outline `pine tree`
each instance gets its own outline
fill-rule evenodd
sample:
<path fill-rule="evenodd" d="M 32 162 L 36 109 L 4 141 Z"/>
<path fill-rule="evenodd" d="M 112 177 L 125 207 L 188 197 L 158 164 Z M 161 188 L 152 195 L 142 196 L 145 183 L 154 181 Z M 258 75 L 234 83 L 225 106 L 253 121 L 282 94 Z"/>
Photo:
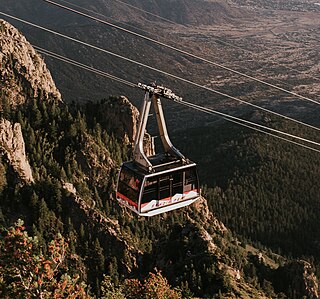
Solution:
<path fill-rule="evenodd" d="M 109 275 L 114 283 L 117 285 L 119 284 L 119 280 L 118 265 L 117 258 L 114 256 L 113 256 L 110 263 L 108 269 L 109 267 Z"/>

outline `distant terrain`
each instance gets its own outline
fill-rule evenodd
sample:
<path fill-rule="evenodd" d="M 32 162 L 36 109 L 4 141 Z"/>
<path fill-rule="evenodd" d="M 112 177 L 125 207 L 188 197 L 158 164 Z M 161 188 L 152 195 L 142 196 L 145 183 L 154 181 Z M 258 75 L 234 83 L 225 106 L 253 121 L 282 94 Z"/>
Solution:
<path fill-rule="evenodd" d="M 319 84 L 319 48 L 320 6 L 311 1 L 284 1 L 280 6 L 279 1 L 177 1 L 95 1 L 94 5 L 82 0 L 75 2 L 73 8 L 78 9 L 90 14 L 97 12 L 96 16 L 142 34 L 177 47 L 218 63 L 317 100 L 320 91 Z M 289 108 L 281 103 L 298 101 L 293 97 L 219 68 L 156 45 L 128 34 L 55 7 L 43 1 L 27 1 L 17 0 L 5 6 L 1 10 L 45 26 L 149 65 L 229 94 L 290 114 L 301 116 L 301 110 Z M 102 53 L 62 39 L 18 22 L 14 22 L 32 43 L 119 76 L 135 83 L 156 80 L 174 90 L 186 99 L 195 102 L 221 108 L 240 114 L 248 107 L 187 84 Z M 136 103 L 140 102 L 141 94 L 122 85 L 54 60 L 45 58 L 66 101 L 86 101 L 93 98 L 104 98 L 106 89 L 111 88 L 115 94 L 125 94 Z M 305 102 L 306 113 L 318 108 Z M 68 2 L 59 3 L 71 6 Z M 140 10 L 149 11 L 151 15 Z"/>

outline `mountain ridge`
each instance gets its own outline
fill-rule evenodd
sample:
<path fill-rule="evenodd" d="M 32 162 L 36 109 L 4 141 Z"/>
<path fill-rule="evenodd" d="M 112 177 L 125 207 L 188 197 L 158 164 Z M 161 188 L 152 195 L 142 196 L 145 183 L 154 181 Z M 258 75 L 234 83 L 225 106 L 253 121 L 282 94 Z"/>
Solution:
<path fill-rule="evenodd" d="M 61 100 L 61 95 L 56 86 L 46 65 L 27 40 L 19 33 L 17 29 L 12 26 L 4 20 L 0 20 L 0 27 L 1 33 L 0 42 L 1 56 L 0 58 L 2 67 L 1 70 L 1 88 L 2 96 L 6 98 L 9 105 L 19 105 L 31 98 L 35 98 L 40 97 L 46 99 L 54 99 Z M 16 85 L 10 86 L 11 82 Z"/>

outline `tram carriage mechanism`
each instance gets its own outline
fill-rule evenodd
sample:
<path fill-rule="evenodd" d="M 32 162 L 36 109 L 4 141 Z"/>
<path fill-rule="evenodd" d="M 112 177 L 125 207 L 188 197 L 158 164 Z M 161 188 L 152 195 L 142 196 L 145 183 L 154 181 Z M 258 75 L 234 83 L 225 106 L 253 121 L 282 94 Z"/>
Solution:
<path fill-rule="evenodd" d="M 146 91 L 140 114 L 139 124 L 133 152 L 133 160 L 122 164 L 118 177 L 116 197 L 120 204 L 124 205 L 132 210 L 140 216 L 152 216 L 189 205 L 197 200 L 200 196 L 200 190 L 197 171 L 196 164 L 188 159 L 177 149 L 172 144 L 168 135 L 161 103 L 160 96 L 175 101 L 181 101 L 182 99 L 176 95 L 169 89 L 162 86 L 156 86 L 155 84 L 147 85 L 139 83 L 138 86 Z M 149 156 L 144 153 L 143 144 L 143 139 L 147 124 L 151 103 L 153 104 L 164 152 Z"/>

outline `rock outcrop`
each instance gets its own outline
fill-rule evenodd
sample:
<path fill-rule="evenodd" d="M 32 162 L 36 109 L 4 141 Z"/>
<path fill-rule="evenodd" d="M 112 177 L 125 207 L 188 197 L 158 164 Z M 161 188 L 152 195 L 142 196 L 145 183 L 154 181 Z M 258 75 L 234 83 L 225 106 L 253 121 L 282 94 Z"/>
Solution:
<path fill-rule="evenodd" d="M 2 152 L 7 158 L 10 164 L 13 168 L 19 175 L 22 180 L 28 183 L 30 183 L 34 181 L 31 168 L 27 159 L 25 151 L 25 145 L 22 133 L 20 124 L 18 123 L 13 124 L 6 120 L 2 119 L 0 121 L 0 153 Z"/>
<path fill-rule="evenodd" d="M 85 172 L 87 176 L 86 180 L 90 181 L 95 185 L 101 187 L 105 186 L 107 180 L 105 179 L 110 177 L 110 173 L 112 169 L 116 167 L 116 163 L 111 159 L 109 151 L 105 148 L 100 146 L 95 141 L 89 134 L 85 134 L 84 139 L 83 148 L 77 154 L 76 158 L 77 162 L 81 165 L 81 167 Z"/>
<path fill-rule="evenodd" d="M 138 109 L 124 96 L 119 97 L 112 97 L 108 99 L 104 100 L 106 119 L 107 117 L 107 124 L 111 131 L 117 136 L 122 137 L 126 144 L 133 143 L 137 132 L 137 125 L 139 114 Z"/>
<path fill-rule="evenodd" d="M 310 263 L 303 260 L 293 261 L 284 265 L 276 270 L 277 278 L 275 285 L 275 287 L 284 292 L 291 298 L 306 298 L 313 299 L 320 298 L 319 288 L 319 284 L 318 280 Z"/>
<path fill-rule="evenodd" d="M 22 104 L 30 99 L 34 99 L 49 100 L 53 99 L 57 100 L 61 100 L 61 95 L 57 88 L 45 63 L 43 60 L 26 39 L 18 30 L 4 20 L 0 20 L 0 61 L 1 65 L 0 72 L 0 110 L 5 101 L 11 106 L 16 106 Z"/>
<path fill-rule="evenodd" d="M 106 128 L 108 132 L 113 132 L 113 134 L 123 139 L 125 144 L 133 146 L 137 134 L 137 130 L 139 118 L 139 112 L 137 108 L 129 101 L 127 97 L 122 96 L 120 97 L 112 97 L 108 99 L 104 100 L 105 110 L 107 112 L 101 112 L 104 114 L 106 121 Z M 149 156 L 154 154 L 154 146 L 153 141 L 150 135 L 147 132 L 144 137 L 144 150 L 146 155 Z"/>

